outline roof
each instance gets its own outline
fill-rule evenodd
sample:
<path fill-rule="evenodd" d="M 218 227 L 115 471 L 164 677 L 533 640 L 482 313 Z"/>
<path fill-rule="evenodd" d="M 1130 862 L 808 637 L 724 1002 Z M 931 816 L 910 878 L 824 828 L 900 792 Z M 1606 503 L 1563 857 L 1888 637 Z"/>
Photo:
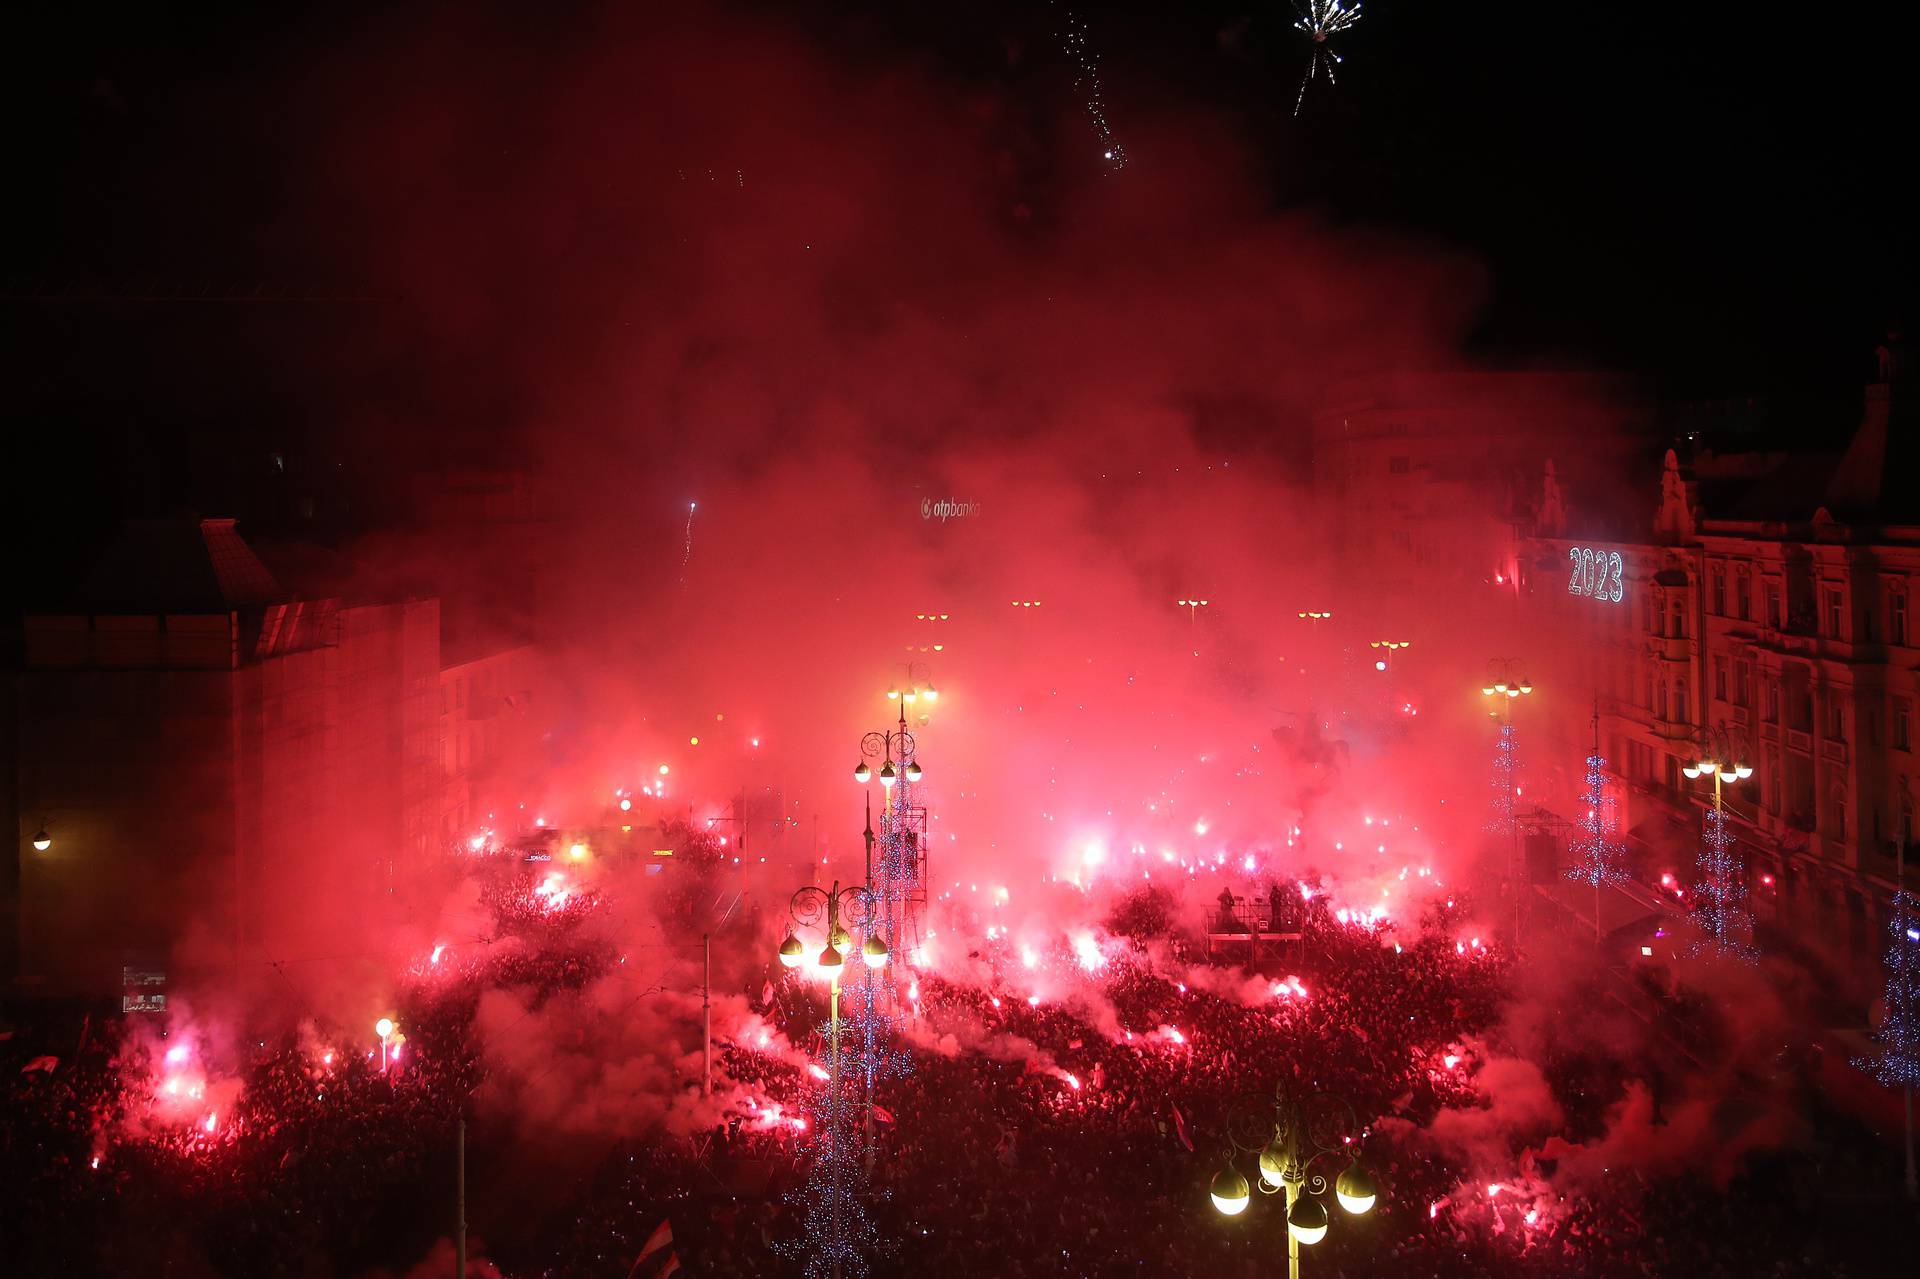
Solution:
<path fill-rule="evenodd" d="M 180 613 L 228 613 L 290 599 L 236 529 L 233 519 L 131 521 L 118 539 L 108 547 L 77 591 L 76 603 L 91 610 Z"/>

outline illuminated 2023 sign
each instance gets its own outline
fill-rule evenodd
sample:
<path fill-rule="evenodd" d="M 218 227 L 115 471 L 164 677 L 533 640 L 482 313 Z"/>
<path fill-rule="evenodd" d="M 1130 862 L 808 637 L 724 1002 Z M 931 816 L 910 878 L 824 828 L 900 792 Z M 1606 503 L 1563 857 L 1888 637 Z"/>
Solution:
<path fill-rule="evenodd" d="M 1608 602 L 1620 602 L 1624 599 L 1623 560 L 1619 553 L 1588 548 L 1570 547 L 1568 553 L 1571 569 L 1569 593 Z"/>

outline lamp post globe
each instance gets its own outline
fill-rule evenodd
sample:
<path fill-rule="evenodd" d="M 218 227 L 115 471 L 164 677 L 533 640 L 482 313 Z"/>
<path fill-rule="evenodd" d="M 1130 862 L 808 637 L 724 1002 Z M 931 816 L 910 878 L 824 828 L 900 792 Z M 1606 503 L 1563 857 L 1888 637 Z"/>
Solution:
<path fill-rule="evenodd" d="M 35 851 L 45 852 L 50 848 L 52 840 L 47 831 L 43 828 L 36 832 L 31 841 Z"/>
<path fill-rule="evenodd" d="M 869 968 L 877 970 L 885 966 L 889 958 L 889 952 L 883 940 L 877 935 L 869 935 L 862 948 L 863 959 Z"/>
<path fill-rule="evenodd" d="M 1353 1215 L 1362 1215 L 1371 1209 L 1377 1197 L 1377 1187 L 1367 1171 L 1356 1159 L 1336 1178 L 1335 1189 L 1336 1198 L 1344 1210 Z"/>
<path fill-rule="evenodd" d="M 823 947 L 817 958 L 817 965 L 823 969 L 836 969 L 842 966 L 844 962 L 841 953 L 830 945 Z"/>
<path fill-rule="evenodd" d="M 797 936 L 790 932 L 779 946 L 779 957 L 782 964 L 789 968 L 797 967 L 804 960 L 804 948 Z"/>
<path fill-rule="evenodd" d="M 883 788 L 891 789 L 897 779 L 894 764 L 890 760 L 884 763 L 879 775 Z"/>
<path fill-rule="evenodd" d="M 1245 1210 L 1250 1200 L 1250 1188 L 1244 1176 L 1229 1162 L 1213 1180 L 1210 1189 L 1211 1199 L 1217 1210 L 1227 1216 L 1237 1216 Z"/>
<path fill-rule="evenodd" d="M 1260 1152 L 1258 1161 L 1260 1178 L 1269 1190 L 1278 1190 L 1283 1184 L 1283 1171 L 1285 1163 L 1285 1153 L 1276 1142 L 1270 1144 Z"/>
<path fill-rule="evenodd" d="M 918 783 L 921 778 L 923 771 L 917 762 L 909 761 L 904 768 L 904 774 L 907 781 L 911 783 Z"/>
<path fill-rule="evenodd" d="M 1324 1206 L 1316 1196 L 1309 1194 L 1301 1194 L 1288 1213 L 1287 1223 L 1289 1232 L 1302 1246 L 1310 1246 L 1317 1243 L 1326 1235 L 1328 1227 L 1328 1215 Z"/>
<path fill-rule="evenodd" d="M 872 775 L 872 769 L 862 760 L 854 771 L 854 777 L 857 783 L 864 784 L 868 782 Z"/>

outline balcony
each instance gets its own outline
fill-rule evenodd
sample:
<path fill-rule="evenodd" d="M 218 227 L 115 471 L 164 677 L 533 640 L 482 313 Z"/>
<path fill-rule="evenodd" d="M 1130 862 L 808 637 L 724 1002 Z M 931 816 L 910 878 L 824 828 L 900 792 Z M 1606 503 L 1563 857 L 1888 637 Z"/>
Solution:
<path fill-rule="evenodd" d="M 1683 743 L 1692 742 L 1698 736 L 1698 731 L 1693 724 L 1681 721 L 1673 721 L 1656 718 L 1652 722 L 1653 731 L 1656 736 L 1670 742 Z"/>
<path fill-rule="evenodd" d="M 1789 747 L 1801 753 L 1810 755 L 1812 751 L 1812 744 L 1809 732 L 1790 728 L 1787 733 L 1787 739 Z"/>
<path fill-rule="evenodd" d="M 1763 741 L 1776 742 L 1780 741 L 1780 729 L 1776 723 L 1764 722 L 1760 725 L 1759 734 Z"/>
<path fill-rule="evenodd" d="M 1848 757 L 1847 745 L 1844 741 L 1832 739 L 1821 742 L 1821 755 L 1824 760 L 1842 765 L 1846 764 Z"/>
<path fill-rule="evenodd" d="M 1648 651 L 1651 656 L 1659 660 L 1676 664 L 1685 664 L 1691 661 L 1691 642 L 1685 637 L 1673 637 L 1651 636 L 1648 641 Z"/>

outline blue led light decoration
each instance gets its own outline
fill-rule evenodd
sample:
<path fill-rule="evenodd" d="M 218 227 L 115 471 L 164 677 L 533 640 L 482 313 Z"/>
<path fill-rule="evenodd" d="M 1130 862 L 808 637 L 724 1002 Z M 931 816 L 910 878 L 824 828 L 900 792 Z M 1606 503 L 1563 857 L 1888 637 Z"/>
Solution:
<path fill-rule="evenodd" d="M 1491 699 L 1489 714 L 1499 722 L 1500 730 L 1496 741 L 1490 781 L 1488 818 L 1485 827 L 1488 833 L 1512 838 L 1515 834 L 1515 802 L 1518 786 L 1518 765 L 1512 718 L 1512 703 L 1524 696 L 1530 696 L 1535 688 L 1517 659 L 1490 659 L 1482 695 Z"/>
<path fill-rule="evenodd" d="M 1620 883 L 1628 878 L 1624 865 L 1625 848 L 1615 834 L 1617 829 L 1614 802 L 1606 784 L 1606 760 L 1599 752 L 1596 713 L 1594 750 L 1586 759 L 1585 786 L 1579 802 L 1579 814 L 1570 843 L 1575 862 L 1566 872 L 1567 878 L 1593 887 L 1595 939 L 1601 936 L 1600 898 L 1602 888 Z"/>
<path fill-rule="evenodd" d="M 1745 908 L 1744 884 L 1722 810 L 1708 808 L 1704 813 L 1701 845 L 1697 865 L 1701 876 L 1694 889 L 1693 914 L 1705 935 L 1702 947 L 1730 957 L 1751 958 L 1752 948 L 1747 940 L 1752 924 Z"/>
<path fill-rule="evenodd" d="M 1851 1063 L 1888 1087 L 1902 1089 L 1905 1106 L 1905 1187 L 1908 1199 L 1920 1199 L 1920 1173 L 1916 1169 L 1913 1111 L 1913 1089 L 1920 1084 L 1920 911 L 1914 895 L 1903 888 L 1896 889 L 1890 904 L 1890 945 L 1885 957 L 1886 979 L 1880 1024 L 1872 1036 L 1876 1051 Z M 1896 875 L 1904 885 L 1904 846 L 1901 846 Z"/>
<path fill-rule="evenodd" d="M 1885 956 L 1884 1014 L 1873 1036 L 1877 1052 L 1852 1063 L 1887 1086 L 1910 1088 L 1920 1083 L 1920 910 L 1914 894 L 1901 889 L 1893 895 L 1889 928 L 1890 944 Z"/>
<path fill-rule="evenodd" d="M 1488 815 L 1485 828 L 1490 834 L 1509 836 L 1514 829 L 1517 768 L 1513 724 L 1502 723 L 1496 741 L 1490 780 Z"/>
<path fill-rule="evenodd" d="M 1681 769 L 1688 778 L 1712 777 L 1714 787 L 1712 807 L 1703 810 L 1701 845 L 1697 860 L 1699 878 L 1693 890 L 1692 913 L 1704 936 L 1693 952 L 1745 960 L 1758 957 L 1752 942 L 1752 919 L 1748 910 L 1745 878 L 1724 813 L 1724 788 L 1749 777 L 1754 770 L 1744 762 L 1745 751 L 1724 728 L 1701 733 L 1695 761 Z"/>
<path fill-rule="evenodd" d="M 793 968 L 804 962 L 812 943 L 798 940 L 802 931 L 818 924 L 825 944 L 816 961 L 829 978 L 829 1020 L 816 1028 L 827 1049 L 828 1065 L 805 1096 L 811 1118 L 801 1150 L 808 1158 L 806 1182 L 789 1197 L 802 1210 L 803 1234 L 778 1244 L 779 1252 L 801 1263 L 808 1279 L 855 1279 L 868 1273 L 868 1260 L 879 1241 L 868 1207 L 871 1093 L 860 1051 L 862 1035 L 840 1013 L 844 976 L 852 979 L 855 1010 L 871 976 L 891 958 L 880 938 L 877 895 L 865 884 L 843 888 L 836 882 L 829 890 L 806 885 L 794 894 L 790 909 L 793 925 L 781 949 L 782 962 Z"/>

